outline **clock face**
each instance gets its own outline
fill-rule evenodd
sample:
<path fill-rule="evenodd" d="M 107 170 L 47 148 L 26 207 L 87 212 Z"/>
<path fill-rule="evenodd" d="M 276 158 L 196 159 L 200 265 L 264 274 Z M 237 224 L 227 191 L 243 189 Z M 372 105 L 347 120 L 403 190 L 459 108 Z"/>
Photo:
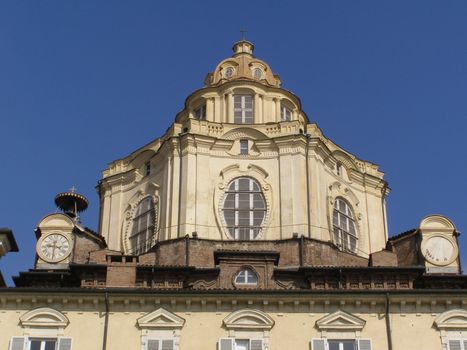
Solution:
<path fill-rule="evenodd" d="M 452 242 L 448 239 L 444 237 L 440 236 L 434 236 L 427 239 L 422 246 L 422 252 L 426 259 L 430 262 L 436 265 L 447 265 L 451 263 L 457 256 L 457 250 Z"/>
<path fill-rule="evenodd" d="M 37 248 L 39 256 L 44 260 L 50 262 L 57 262 L 62 260 L 68 256 L 71 252 L 71 248 L 69 239 L 65 235 L 59 234 L 50 234 L 45 236 L 38 242 L 38 246 Z"/>

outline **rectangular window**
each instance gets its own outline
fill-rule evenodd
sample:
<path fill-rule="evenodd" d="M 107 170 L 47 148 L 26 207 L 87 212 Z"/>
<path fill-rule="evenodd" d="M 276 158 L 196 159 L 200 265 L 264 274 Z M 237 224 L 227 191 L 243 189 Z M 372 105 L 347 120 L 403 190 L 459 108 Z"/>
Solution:
<path fill-rule="evenodd" d="M 252 95 L 234 95 L 234 123 L 239 124 L 254 124 L 254 101 Z"/>
<path fill-rule="evenodd" d="M 240 140 L 240 154 L 243 155 L 248 155 L 249 148 L 248 145 L 248 140 Z"/>
<path fill-rule="evenodd" d="M 371 350 L 371 339 L 359 339 L 355 340 L 351 339 L 347 340 L 340 340 L 336 339 L 331 340 L 323 339 L 311 339 L 311 350 Z"/>
<path fill-rule="evenodd" d="M 196 119 L 201 120 L 206 120 L 206 105 L 204 104 L 194 110 L 194 112 L 193 112 Z"/>
<path fill-rule="evenodd" d="M 71 338 L 60 337 L 58 338 L 41 338 L 15 337 L 11 337 L 10 343 L 9 350 L 63 350 L 71 350 L 72 340 Z"/>
<path fill-rule="evenodd" d="M 283 105 L 281 107 L 281 121 L 291 121 L 292 117 L 292 110 L 289 108 Z"/>
<path fill-rule="evenodd" d="M 172 339 L 148 339 L 147 342 L 145 350 L 174 350 L 174 340 Z"/>
<path fill-rule="evenodd" d="M 342 172 L 342 166 L 339 162 L 336 166 L 336 174 L 339 176 L 341 176 Z"/>
<path fill-rule="evenodd" d="M 218 349 L 221 350 L 263 350 L 263 339 L 244 339 L 224 338 L 220 338 L 219 343 Z"/>
<path fill-rule="evenodd" d="M 42 340 L 37 339 L 34 339 L 30 340 L 30 350 L 55 350 L 56 344 L 56 340 L 52 339 L 40 339 Z"/>
<path fill-rule="evenodd" d="M 144 175 L 146 176 L 150 175 L 151 171 L 151 164 L 150 162 L 146 162 L 145 164 Z"/>
<path fill-rule="evenodd" d="M 467 350 L 467 339 L 449 339 L 448 342 L 448 350 Z"/>

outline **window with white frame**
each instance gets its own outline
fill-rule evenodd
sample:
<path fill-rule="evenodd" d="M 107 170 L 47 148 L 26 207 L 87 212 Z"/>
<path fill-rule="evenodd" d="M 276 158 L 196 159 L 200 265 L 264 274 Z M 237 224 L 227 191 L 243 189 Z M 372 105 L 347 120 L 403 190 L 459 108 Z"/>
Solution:
<path fill-rule="evenodd" d="M 12 337 L 10 341 L 10 345 L 9 350 L 67 350 L 71 350 L 71 338 L 60 337 L 58 338 L 27 337 Z"/>
<path fill-rule="evenodd" d="M 242 139 L 244 140 L 240 140 L 240 155 L 248 155 L 249 147 L 249 145 L 248 140 Z"/>
<path fill-rule="evenodd" d="M 291 121 L 292 119 L 292 110 L 288 107 L 282 104 L 281 107 L 281 121 Z"/>
<path fill-rule="evenodd" d="M 249 268 L 243 268 L 237 275 L 235 279 L 235 284 L 240 285 L 257 285 L 258 281 L 258 277 L 257 277 L 256 273 Z"/>
<path fill-rule="evenodd" d="M 193 113 L 195 118 L 199 120 L 206 120 L 206 104 L 204 104 L 198 107 L 199 108 L 194 109 Z"/>
<path fill-rule="evenodd" d="M 174 350 L 174 340 L 172 339 L 148 339 L 147 342 L 145 350 Z"/>
<path fill-rule="evenodd" d="M 369 339 L 312 339 L 311 344 L 311 350 L 371 350 L 371 340 Z"/>
<path fill-rule="evenodd" d="M 133 220 L 132 232 L 130 238 L 130 247 L 131 253 L 137 255 L 147 252 L 155 243 L 155 215 L 156 215 L 154 203 L 151 197 L 147 197 L 139 203 L 134 215 Z"/>
<path fill-rule="evenodd" d="M 180 346 L 180 331 L 183 327 L 185 320 L 177 315 L 163 308 L 159 308 L 137 319 L 137 325 L 141 332 L 141 350 L 178 350 Z"/>
<path fill-rule="evenodd" d="M 266 214 L 266 204 L 264 196 L 259 185 L 254 179 L 247 177 L 242 177 L 233 180 L 228 186 L 224 196 L 222 211 L 226 225 L 227 230 L 232 238 L 239 240 L 248 240 L 255 239 L 260 233 Z"/>
<path fill-rule="evenodd" d="M 354 253 L 357 251 L 357 242 L 358 240 L 355 221 L 353 211 L 349 204 L 342 198 L 338 197 L 335 201 L 334 205 L 333 216 L 333 223 L 334 239 L 338 247 L 343 250 Z"/>
<path fill-rule="evenodd" d="M 447 344 L 448 342 L 448 349 L 446 350 L 467 350 L 467 339 L 448 339 Z"/>
<path fill-rule="evenodd" d="M 254 100 L 252 95 L 240 95 L 236 94 L 238 95 L 234 95 L 234 123 L 241 124 L 254 124 Z"/>
<path fill-rule="evenodd" d="M 225 338 L 220 338 L 219 343 L 218 350 L 263 350 L 263 339 L 245 339 Z"/>

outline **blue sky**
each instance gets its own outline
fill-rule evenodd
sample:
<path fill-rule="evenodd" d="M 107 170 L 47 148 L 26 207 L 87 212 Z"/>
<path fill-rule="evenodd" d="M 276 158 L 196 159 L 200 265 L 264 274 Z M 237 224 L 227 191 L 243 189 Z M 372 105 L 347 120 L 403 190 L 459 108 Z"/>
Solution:
<path fill-rule="evenodd" d="M 85 225 L 98 229 L 98 200 L 95 187 L 108 162 L 124 156 L 162 134 L 167 129 L 189 94 L 202 86 L 205 75 L 222 59 L 231 55 L 231 45 L 240 38 L 240 29 L 245 27 L 247 39 L 254 43 L 256 56 L 267 61 L 282 78 L 283 86 L 299 96 L 310 119 L 318 124 L 325 134 L 350 152 L 380 165 L 392 190 L 388 200 L 389 231 L 394 234 L 416 227 L 424 216 L 434 213 L 444 214 L 453 220 L 459 231 L 467 231 L 466 177 L 467 171 L 467 1 L 397 1 L 241 1 L 225 3 L 217 1 L 7 1 L 0 2 L 0 225 L 13 229 L 21 251 L 4 257 L 0 264 L 7 282 L 11 284 L 10 276 L 33 267 L 35 239 L 34 228 L 43 216 L 55 211 L 54 195 L 74 186 L 92 202 L 82 218 Z M 461 234 L 460 242 L 463 255 L 467 260 L 467 238 Z"/>

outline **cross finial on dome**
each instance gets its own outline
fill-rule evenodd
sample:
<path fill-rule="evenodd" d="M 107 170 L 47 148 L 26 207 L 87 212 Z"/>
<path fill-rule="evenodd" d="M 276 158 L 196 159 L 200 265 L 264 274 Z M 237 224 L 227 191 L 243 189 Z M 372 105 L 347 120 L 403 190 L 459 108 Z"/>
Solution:
<path fill-rule="evenodd" d="M 241 35 L 241 40 L 244 41 L 246 40 L 246 30 L 244 29 L 240 29 Z"/>

